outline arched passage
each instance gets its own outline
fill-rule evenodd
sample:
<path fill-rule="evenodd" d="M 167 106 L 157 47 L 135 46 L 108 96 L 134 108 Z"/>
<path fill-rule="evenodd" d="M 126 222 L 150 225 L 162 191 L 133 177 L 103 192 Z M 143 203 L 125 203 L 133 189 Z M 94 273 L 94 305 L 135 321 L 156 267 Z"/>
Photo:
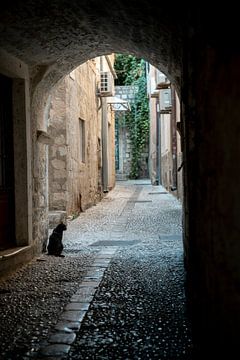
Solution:
<path fill-rule="evenodd" d="M 234 13 L 222 8 L 218 8 L 218 16 L 212 11 L 206 11 L 203 5 L 193 5 L 187 8 L 181 4 L 174 5 L 172 10 L 167 2 L 156 5 L 154 1 L 138 1 L 128 2 L 124 0 L 111 3 L 94 1 L 70 1 L 57 0 L 47 3 L 43 0 L 36 3 L 29 1 L 18 1 L 10 5 L 6 4 L 0 16 L 1 39 L 0 44 L 5 54 L 1 59 L 1 74 L 22 78 L 30 82 L 31 118 L 26 124 L 32 128 L 33 167 L 29 165 L 25 172 L 25 177 L 29 188 L 28 197 L 31 197 L 30 179 L 34 178 L 33 195 L 33 212 L 29 201 L 24 214 L 33 226 L 33 243 L 38 248 L 42 238 L 46 234 L 44 189 L 45 185 L 44 164 L 38 160 L 44 158 L 44 145 L 36 142 L 38 130 L 43 130 L 44 110 L 51 87 L 62 77 L 78 65 L 88 59 L 98 55 L 114 52 L 127 52 L 144 58 L 163 71 L 178 88 L 182 103 L 185 170 L 185 256 L 195 321 L 196 340 L 204 349 L 211 333 L 211 348 L 223 339 L 222 350 L 237 344 L 240 320 L 240 309 L 239 282 L 240 278 L 239 257 L 239 195 L 236 188 L 240 180 L 240 172 L 238 167 L 239 147 L 239 123 L 238 119 L 240 90 L 239 89 L 239 46 L 235 39 L 235 28 Z M 20 73 L 21 62 L 28 67 L 29 75 Z M 228 17 L 232 19 L 226 30 L 222 25 Z M 31 150 L 30 139 L 28 135 L 28 146 L 23 147 L 27 152 Z M 29 117 L 28 104 L 24 102 Z M 212 27 L 213 16 L 216 22 Z M 34 214 L 32 223 L 30 217 Z"/>

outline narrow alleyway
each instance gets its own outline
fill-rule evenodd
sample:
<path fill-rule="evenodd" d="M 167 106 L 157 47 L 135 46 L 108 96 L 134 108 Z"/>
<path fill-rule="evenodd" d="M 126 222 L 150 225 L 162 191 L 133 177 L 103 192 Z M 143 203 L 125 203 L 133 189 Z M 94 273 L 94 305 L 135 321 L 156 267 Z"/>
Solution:
<path fill-rule="evenodd" d="M 1 312 L 1 353 L 2 359 L 45 359 L 49 358 L 60 359 L 66 357 L 70 360 L 77 359 L 180 359 L 184 360 L 191 359 L 191 333 L 185 306 L 183 255 L 181 233 L 181 204 L 161 186 L 152 186 L 149 181 L 136 181 L 120 182 L 100 203 L 84 212 L 76 219 L 71 221 L 64 236 L 65 250 L 65 258 L 49 257 L 45 255 L 26 266 L 10 278 L 0 282 Z"/>

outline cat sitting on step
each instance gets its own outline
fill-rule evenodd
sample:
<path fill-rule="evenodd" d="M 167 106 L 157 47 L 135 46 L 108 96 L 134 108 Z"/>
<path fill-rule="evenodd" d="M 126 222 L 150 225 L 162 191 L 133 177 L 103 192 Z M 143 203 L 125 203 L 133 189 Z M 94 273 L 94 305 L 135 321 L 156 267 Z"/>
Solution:
<path fill-rule="evenodd" d="M 63 245 L 62 241 L 63 235 L 63 230 L 64 232 L 67 228 L 66 225 L 62 222 L 59 224 L 58 224 L 56 228 L 54 228 L 52 233 L 49 237 L 49 240 L 47 248 L 48 252 L 48 255 L 51 255 L 63 257 L 65 256 L 61 254 L 63 250 Z"/>

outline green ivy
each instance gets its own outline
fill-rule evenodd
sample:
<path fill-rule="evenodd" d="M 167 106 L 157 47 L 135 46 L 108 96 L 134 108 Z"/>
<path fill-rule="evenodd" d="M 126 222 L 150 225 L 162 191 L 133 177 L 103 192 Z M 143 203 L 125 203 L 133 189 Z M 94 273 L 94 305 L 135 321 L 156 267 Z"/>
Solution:
<path fill-rule="evenodd" d="M 131 112 L 128 112 L 126 116 L 126 125 L 128 129 L 130 137 L 132 153 L 131 156 L 131 168 L 129 177 L 133 179 L 138 179 L 140 172 L 140 163 L 142 155 L 148 144 L 149 140 L 149 106 L 146 85 L 146 76 L 145 69 L 146 65 L 145 61 L 130 55 L 116 54 L 115 67 L 118 77 L 117 85 L 129 85 L 136 86 L 138 90 L 136 92 L 134 104 L 131 104 Z"/>

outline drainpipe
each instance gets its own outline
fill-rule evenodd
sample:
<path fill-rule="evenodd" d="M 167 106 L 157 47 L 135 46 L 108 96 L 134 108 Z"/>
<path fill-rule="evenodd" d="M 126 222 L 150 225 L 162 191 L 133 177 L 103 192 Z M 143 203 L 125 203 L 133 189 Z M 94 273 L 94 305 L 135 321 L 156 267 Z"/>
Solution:
<path fill-rule="evenodd" d="M 110 59 L 108 55 L 106 55 L 105 58 L 107 62 L 109 68 L 111 72 L 114 79 L 117 79 L 117 75 L 113 67 Z"/>
<path fill-rule="evenodd" d="M 107 98 L 103 97 L 102 100 L 102 149 L 102 174 L 103 192 L 105 192 L 105 193 L 109 191 L 108 186 L 108 129 L 107 110 Z"/>
<path fill-rule="evenodd" d="M 107 99 L 106 97 L 102 97 L 102 133 L 101 132 L 102 138 L 102 176 L 103 192 L 106 192 L 105 193 L 109 191 L 109 168 L 108 141 L 108 128 L 107 107 Z M 113 67 L 110 59 L 108 55 L 105 56 L 106 61 L 114 79 L 117 79 L 117 75 Z M 103 71 L 103 59 L 101 55 L 100 60 L 100 71 Z"/>
<path fill-rule="evenodd" d="M 161 115 L 160 110 L 159 97 L 156 101 L 156 181 L 157 185 L 161 185 L 162 184 L 161 171 Z"/>
<path fill-rule="evenodd" d="M 171 119 L 171 129 L 172 135 L 171 133 L 172 145 L 172 162 L 173 166 L 172 173 L 172 183 L 171 190 L 173 191 L 177 190 L 177 143 L 176 114 L 176 103 L 175 90 L 173 86 L 171 84 L 171 96 L 172 100 Z"/>
<path fill-rule="evenodd" d="M 103 192 L 105 193 L 109 191 L 108 188 L 108 130 L 107 109 L 107 98 L 105 97 L 100 97 L 101 101 L 101 105 L 100 107 L 102 111 L 101 126 L 101 132 L 102 152 L 102 182 Z M 100 71 L 103 71 L 103 58 L 101 55 L 100 60 Z M 106 59 L 108 63 L 110 60 L 108 60 L 106 55 L 105 59 Z"/>

